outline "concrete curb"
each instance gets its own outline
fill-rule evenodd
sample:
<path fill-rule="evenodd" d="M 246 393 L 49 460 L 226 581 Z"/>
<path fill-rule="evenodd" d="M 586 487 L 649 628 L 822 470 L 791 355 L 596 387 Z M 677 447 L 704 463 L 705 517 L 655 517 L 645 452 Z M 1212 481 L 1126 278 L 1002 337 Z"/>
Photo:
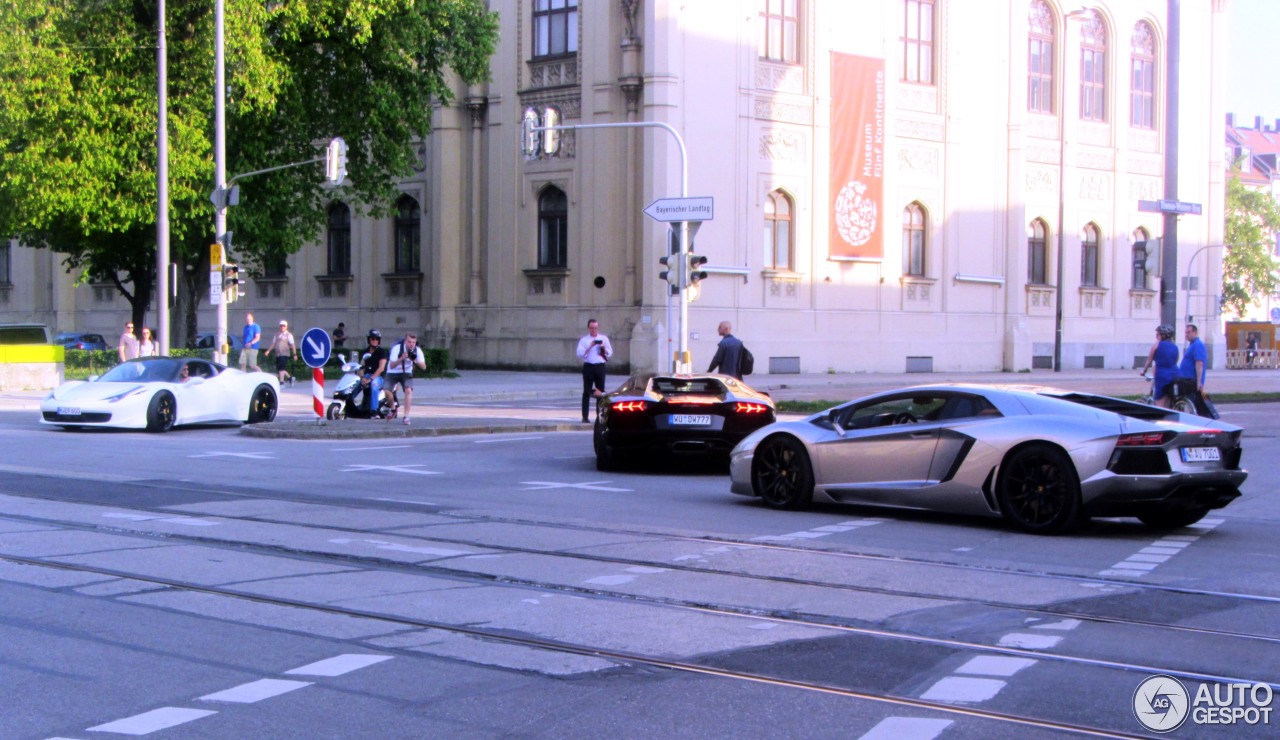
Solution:
<path fill-rule="evenodd" d="M 271 423 L 241 426 L 239 434 L 246 437 L 264 439 L 340 440 L 347 439 L 386 439 L 508 433 L 536 433 L 582 431 L 590 429 L 587 425 L 569 423 L 461 418 L 448 419 L 424 419 L 421 426 L 406 426 L 395 420 L 353 420 L 329 421 L 322 425 L 312 420 L 278 420 Z"/>

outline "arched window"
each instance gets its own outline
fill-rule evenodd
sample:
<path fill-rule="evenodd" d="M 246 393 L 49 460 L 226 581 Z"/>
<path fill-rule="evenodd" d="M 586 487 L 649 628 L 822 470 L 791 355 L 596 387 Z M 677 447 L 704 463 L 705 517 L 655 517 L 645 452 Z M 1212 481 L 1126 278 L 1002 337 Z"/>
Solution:
<path fill-rule="evenodd" d="M 760 57 L 769 60 L 794 64 L 798 62 L 799 24 L 799 0 L 761 0 L 762 10 L 760 14 L 762 32 L 759 51 Z"/>
<path fill-rule="evenodd" d="M 1155 129 L 1155 39 L 1151 26 L 1145 22 L 1140 22 L 1135 25 L 1131 39 L 1131 125 L 1136 128 Z"/>
<path fill-rule="evenodd" d="M 903 212 L 902 238 L 904 261 L 904 274 L 911 276 L 924 276 L 926 267 L 925 238 L 925 214 L 923 208 L 917 203 L 911 203 Z"/>
<path fill-rule="evenodd" d="M 1093 224 L 1087 224 L 1084 230 L 1084 237 L 1082 243 L 1081 266 L 1081 287 L 1097 287 L 1099 283 L 1099 256 L 1100 232 L 1097 226 Z"/>
<path fill-rule="evenodd" d="M 1029 16 L 1028 98 L 1028 110 L 1032 112 L 1051 114 L 1055 112 L 1054 93 L 1055 88 L 1054 79 L 1055 72 L 1054 55 L 1055 17 L 1045 0 L 1031 0 Z"/>
<path fill-rule="evenodd" d="M 1133 233 L 1132 264 L 1132 289 L 1146 289 L 1148 273 L 1146 267 L 1149 252 L 1149 236 L 1145 229 L 1139 228 Z"/>
<path fill-rule="evenodd" d="M 1046 271 L 1047 259 L 1048 227 L 1042 219 L 1036 219 L 1030 225 L 1030 232 L 1028 238 L 1028 279 L 1029 283 L 1041 285 L 1047 284 L 1047 275 Z"/>
<path fill-rule="evenodd" d="M 542 269 L 563 269 L 567 267 L 567 198 L 563 191 L 553 186 L 548 186 L 542 192 L 539 198 L 539 244 L 538 267 Z"/>
<path fill-rule="evenodd" d="M 10 244 L 8 240 L 4 240 L 0 245 L 0 286 L 6 286 L 11 283 Z"/>
<path fill-rule="evenodd" d="M 787 270 L 794 270 L 793 251 L 793 220 L 794 204 L 788 195 L 781 190 L 775 190 L 768 194 L 764 205 L 765 217 L 764 229 L 765 263 L 766 269 Z"/>
<path fill-rule="evenodd" d="M 351 221 L 350 210 L 344 203 L 333 203 L 328 210 L 327 255 L 328 275 L 351 275 Z"/>
<path fill-rule="evenodd" d="M 1105 121 L 1106 67 L 1106 50 L 1107 42 L 1105 25 L 1095 11 L 1089 11 L 1089 16 L 1084 22 L 1082 30 L 1080 98 L 1080 116 L 1081 120 Z"/>
<path fill-rule="evenodd" d="M 410 195 L 402 195 L 397 201 L 396 206 L 397 210 L 394 227 L 395 259 L 395 272 L 400 273 L 416 273 L 420 271 L 420 250 L 421 214 L 418 202 Z"/>
<path fill-rule="evenodd" d="M 933 85 L 934 29 L 934 0 L 904 0 L 905 20 L 902 40 L 903 56 L 902 77 L 903 81 Z"/>

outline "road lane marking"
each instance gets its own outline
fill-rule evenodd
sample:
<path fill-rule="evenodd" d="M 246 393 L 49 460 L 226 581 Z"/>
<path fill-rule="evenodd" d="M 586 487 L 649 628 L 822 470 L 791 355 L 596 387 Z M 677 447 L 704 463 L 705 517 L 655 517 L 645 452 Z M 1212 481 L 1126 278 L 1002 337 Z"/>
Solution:
<path fill-rule="evenodd" d="M 1152 570 L 1182 552 L 1206 533 L 1223 523 L 1224 518 L 1204 519 L 1186 528 L 1200 532 L 1192 535 L 1167 535 L 1150 543 L 1124 560 L 1116 563 L 1108 569 L 1100 571 L 1098 575 L 1106 577 L 1128 577 L 1135 578 L 1149 575 Z"/>
<path fill-rule="evenodd" d="M 473 554 L 467 551 L 455 550 L 441 548 L 417 546 L 413 546 L 377 540 L 361 539 L 338 538 L 328 540 L 333 544 L 372 544 L 376 549 L 448 557 Z"/>
<path fill-rule="evenodd" d="M 778 535 L 769 535 L 754 537 L 751 541 L 779 541 L 813 539 L 824 537 L 832 534 L 847 532 L 883 523 L 889 520 L 875 517 L 869 517 L 860 519 L 841 522 L 831 525 L 820 526 L 809 530 Z"/>
<path fill-rule="evenodd" d="M 1001 637 L 996 644 L 1001 647 L 1009 647 L 1036 650 L 1042 650 L 1051 648 L 1057 645 L 1063 638 L 1049 635 L 1040 635 L 1025 633 L 1011 633 Z"/>
<path fill-rule="evenodd" d="M 164 707 L 131 717 L 88 728 L 87 732 L 103 732 L 139 736 L 166 729 L 217 713 L 217 711 L 175 707 Z"/>
<path fill-rule="evenodd" d="M 302 675 L 332 677 L 340 676 L 390 659 L 394 656 L 382 655 L 358 654 L 345 654 L 309 664 L 284 672 L 284 675 Z"/>
<path fill-rule="evenodd" d="M 269 460 L 275 457 L 273 453 L 261 452 L 230 452 L 214 451 L 205 453 L 192 455 L 188 455 L 189 458 L 231 457 L 261 460 Z"/>
<path fill-rule="evenodd" d="M 506 437 L 498 439 L 490 439 L 472 440 L 472 444 L 489 444 L 511 442 L 540 440 L 544 438 L 541 436 L 526 436 L 524 437 Z"/>
<path fill-rule="evenodd" d="M 961 674 L 1008 677 L 1036 663 L 1034 659 L 1005 656 L 979 656 L 969 660 L 955 671 Z"/>
<path fill-rule="evenodd" d="M 267 678 L 251 682 L 200 697 L 201 701 L 216 701 L 248 704 L 257 702 L 312 685 L 314 682 L 297 681 Z"/>
<path fill-rule="evenodd" d="M 419 470 L 413 469 L 423 467 L 419 464 L 408 464 L 410 465 L 389 466 L 367 465 L 350 465 L 338 472 L 364 472 L 376 470 L 421 475 L 440 475 L 441 473 L 435 471 Z"/>
<path fill-rule="evenodd" d="M 946 729 L 953 724 L 952 720 L 912 717 L 888 717 L 881 721 L 870 730 L 859 738 L 859 740 L 932 740 L 937 737 Z"/>
<path fill-rule="evenodd" d="M 951 703 L 975 703 L 987 701 L 995 696 L 1006 685 L 1004 681 L 986 678 L 962 677 L 947 676 L 941 679 L 922 694 L 921 699 Z"/>
<path fill-rule="evenodd" d="M 601 485 L 612 481 L 603 480 L 583 483 L 571 483 L 536 481 L 525 481 L 520 484 L 531 487 L 523 490 L 531 491 L 536 490 L 548 490 L 564 488 L 610 492 L 631 492 L 635 489 L 609 487 Z"/>
<path fill-rule="evenodd" d="M 356 448 L 337 448 L 330 450 L 333 452 L 360 452 L 386 450 L 411 448 L 414 445 L 394 445 L 390 446 L 380 446 Z"/>
<path fill-rule="evenodd" d="M 415 505 L 437 507 L 442 505 L 436 503 L 421 501 L 416 501 L 388 498 L 378 498 L 374 500 Z"/>

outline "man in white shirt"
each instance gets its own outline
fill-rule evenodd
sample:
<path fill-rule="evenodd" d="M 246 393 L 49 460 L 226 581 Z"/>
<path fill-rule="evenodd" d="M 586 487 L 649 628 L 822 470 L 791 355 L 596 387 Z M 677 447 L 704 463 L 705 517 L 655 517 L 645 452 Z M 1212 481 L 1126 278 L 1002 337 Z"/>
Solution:
<path fill-rule="evenodd" d="M 577 355 L 583 362 L 582 370 L 583 382 L 582 407 L 582 423 L 590 423 L 589 410 L 591 398 L 603 395 L 606 377 L 606 362 L 613 352 L 608 337 L 600 333 L 598 321 L 593 318 L 587 322 L 588 333 L 579 340 L 577 347 Z"/>
<path fill-rule="evenodd" d="M 404 389 L 403 425 L 409 425 L 412 397 L 413 370 L 415 366 L 420 369 L 426 370 L 425 357 L 420 347 L 417 346 L 417 338 L 415 334 L 407 334 L 403 340 L 392 346 L 387 367 L 387 385 L 393 397 L 397 383 Z"/>

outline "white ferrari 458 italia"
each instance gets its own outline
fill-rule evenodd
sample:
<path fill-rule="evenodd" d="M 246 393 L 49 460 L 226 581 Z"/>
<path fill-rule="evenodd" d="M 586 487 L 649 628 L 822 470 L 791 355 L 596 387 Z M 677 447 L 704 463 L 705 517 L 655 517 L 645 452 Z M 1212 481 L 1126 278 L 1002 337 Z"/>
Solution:
<path fill-rule="evenodd" d="M 274 420 L 278 408 L 279 382 L 275 375 L 262 372 L 245 372 L 196 358 L 147 357 L 127 361 L 88 381 L 68 381 L 46 396 L 41 405 L 41 422 L 66 428 L 99 427 L 142 429 L 152 432 L 165 432 L 178 425 L 228 422 L 259 423 Z"/>

